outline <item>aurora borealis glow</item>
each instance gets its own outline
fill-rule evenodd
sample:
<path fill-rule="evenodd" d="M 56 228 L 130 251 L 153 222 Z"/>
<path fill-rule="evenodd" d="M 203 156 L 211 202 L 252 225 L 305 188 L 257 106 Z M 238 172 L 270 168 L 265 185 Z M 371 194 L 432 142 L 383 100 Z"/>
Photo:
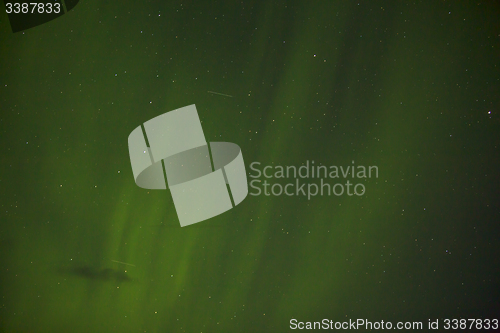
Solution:
<path fill-rule="evenodd" d="M 12 33 L 6 13 L 0 13 L 0 292 L 0 332 L 289 332 L 291 318 L 303 322 L 324 320 L 421 321 L 461 318 L 499 318 L 499 198 L 498 193 L 500 102 L 500 7 L 495 2 L 400 1 L 119 1 L 82 0 L 72 11 L 54 20 L 22 32 Z M 163 113 L 196 103 L 206 140 L 234 142 L 241 148 L 248 178 L 252 182 L 250 164 L 299 167 L 308 161 L 327 166 L 378 166 L 378 177 L 355 179 L 367 188 L 363 196 L 249 195 L 238 206 L 214 218 L 181 229 L 169 190 L 144 190 L 134 184 L 126 138 L 135 127 Z"/>

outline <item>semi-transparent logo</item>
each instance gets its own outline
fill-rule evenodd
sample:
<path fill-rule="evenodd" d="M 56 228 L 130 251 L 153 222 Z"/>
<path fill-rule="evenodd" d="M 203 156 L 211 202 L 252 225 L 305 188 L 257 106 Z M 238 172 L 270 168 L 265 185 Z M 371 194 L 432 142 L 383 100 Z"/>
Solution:
<path fill-rule="evenodd" d="M 242 202 L 248 193 L 248 188 L 245 168 L 241 150 L 237 144 L 225 142 L 206 142 L 200 120 L 195 105 L 190 105 L 158 116 L 146 122 L 132 131 L 128 138 L 129 152 L 135 182 L 140 187 L 147 189 L 170 189 L 181 227 L 200 222 L 223 213 Z"/>
<path fill-rule="evenodd" d="M 250 164 L 250 169 L 256 174 L 250 174 L 250 178 L 255 178 L 250 182 L 250 186 L 254 191 L 249 194 L 253 196 L 258 196 L 262 194 L 266 196 L 279 196 L 283 195 L 290 196 L 306 196 L 308 200 L 318 195 L 323 196 L 340 196 L 344 195 L 351 196 L 363 196 L 366 192 L 366 188 L 363 182 L 372 178 L 378 178 L 378 166 L 369 166 L 357 165 L 352 160 L 352 165 L 344 166 L 331 165 L 328 167 L 324 165 L 315 165 L 316 162 L 307 160 L 305 164 L 304 163 L 300 166 L 293 166 L 269 165 L 262 167 L 260 162 L 254 162 Z M 284 184 L 279 182 L 293 178 L 295 181 Z M 345 183 L 339 181 L 339 179 L 345 179 Z M 263 182 L 261 179 L 263 175 Z"/>

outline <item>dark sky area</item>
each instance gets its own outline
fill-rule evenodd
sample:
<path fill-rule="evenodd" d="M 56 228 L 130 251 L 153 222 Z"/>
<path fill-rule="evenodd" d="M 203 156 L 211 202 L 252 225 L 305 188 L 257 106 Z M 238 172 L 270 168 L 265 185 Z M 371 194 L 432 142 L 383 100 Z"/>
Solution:
<path fill-rule="evenodd" d="M 500 4 L 490 1 L 122 1 L 81 0 L 72 10 L 54 20 L 14 33 L 2 4 L 0 19 L 0 332 L 294 332 L 294 322 L 368 320 L 372 322 L 421 322 L 426 332 L 429 319 L 445 329 L 446 319 L 482 319 L 493 327 L 500 316 L 499 268 L 500 66 Z M 228 141 L 240 146 L 248 178 L 249 195 L 238 205 L 224 214 L 181 228 L 170 190 L 146 190 L 134 184 L 127 138 L 134 129 L 154 117 L 195 103 L 207 141 Z M 378 174 L 368 177 L 274 177 L 278 166 L 313 166 L 377 168 Z M 365 190 L 353 195 L 319 194 L 308 197 L 307 190 L 325 183 L 347 190 L 346 181 Z M 255 176 L 267 166 L 268 178 Z M 292 195 L 277 192 L 288 184 Z M 305 183 L 306 196 L 296 189 Z"/>

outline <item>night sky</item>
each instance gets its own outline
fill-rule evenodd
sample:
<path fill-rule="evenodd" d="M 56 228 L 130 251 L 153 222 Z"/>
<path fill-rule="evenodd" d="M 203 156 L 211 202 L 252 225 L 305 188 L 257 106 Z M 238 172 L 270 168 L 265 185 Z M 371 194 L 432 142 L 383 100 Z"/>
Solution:
<path fill-rule="evenodd" d="M 114 1 L 82 0 L 68 13 L 47 23 L 14 34 L 2 6 L 0 20 L 0 332 L 289 332 L 292 318 L 298 322 L 366 320 L 374 322 L 422 322 L 426 331 L 429 319 L 444 327 L 445 319 L 500 319 L 499 221 L 500 113 L 500 7 L 497 2 L 451 1 Z M 207 141 L 228 141 L 240 146 L 248 177 L 284 187 L 287 183 L 319 183 L 321 179 L 256 178 L 249 164 L 259 162 L 261 167 L 318 165 L 331 166 L 378 166 L 378 177 L 348 178 L 351 183 L 362 183 L 366 190 L 362 195 L 252 195 L 224 214 L 181 228 L 170 191 L 141 189 L 134 183 L 127 141 L 131 131 L 151 118 L 195 103 Z M 323 178 L 332 185 L 346 180 Z"/>

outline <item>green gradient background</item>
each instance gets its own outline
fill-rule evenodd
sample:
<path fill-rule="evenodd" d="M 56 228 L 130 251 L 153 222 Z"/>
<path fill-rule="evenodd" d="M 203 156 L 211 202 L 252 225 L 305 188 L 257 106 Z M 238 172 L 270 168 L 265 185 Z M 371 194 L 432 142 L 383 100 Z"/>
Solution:
<path fill-rule="evenodd" d="M 265 1 L 165 2 L 81 1 L 72 12 L 38 27 L 12 35 L 5 12 L 0 14 L 0 332 L 288 332 L 291 317 L 301 321 L 354 319 L 420 321 L 448 318 L 499 318 L 499 219 L 498 172 L 499 164 L 500 40 L 499 7 L 491 2 L 403 2 Z M 378 165 L 380 178 L 366 181 L 366 194 L 361 197 L 249 197 L 229 212 L 193 226 L 180 228 L 169 191 L 148 191 L 135 186 L 128 156 L 127 137 L 137 125 L 165 112 L 191 104 L 197 105 L 207 141 L 229 141 L 240 145 L 248 171 L 250 162 L 258 161 L 265 165 L 300 165 L 308 160 L 327 165 Z M 98 273 L 108 269 L 131 280 L 99 277 Z M 208 94 L 207 90 L 230 94 L 232 98 Z M 111 260 L 125 261 L 136 267 L 120 265 Z M 82 267 L 97 274 L 80 274 Z"/>

